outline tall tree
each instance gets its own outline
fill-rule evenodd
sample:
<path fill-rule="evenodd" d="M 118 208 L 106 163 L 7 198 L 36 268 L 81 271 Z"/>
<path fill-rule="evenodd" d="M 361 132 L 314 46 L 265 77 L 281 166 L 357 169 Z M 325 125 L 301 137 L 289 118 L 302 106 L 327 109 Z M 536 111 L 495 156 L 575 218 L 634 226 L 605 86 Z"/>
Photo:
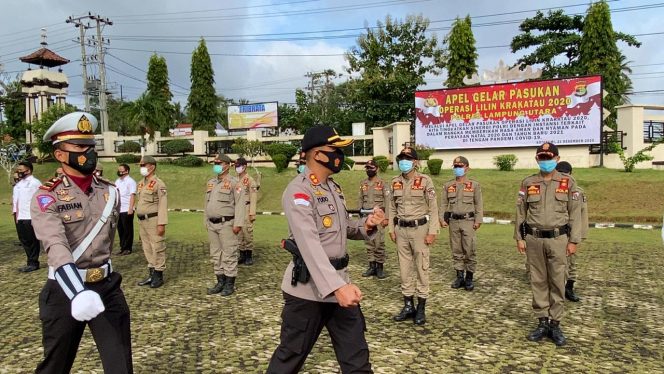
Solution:
<path fill-rule="evenodd" d="M 130 135 L 141 135 L 141 132 L 133 114 L 134 103 L 130 101 L 121 101 L 112 97 L 108 99 L 109 128 L 113 131 L 117 131 L 119 135 L 125 136 Z"/>
<path fill-rule="evenodd" d="M 187 115 L 193 126 L 193 130 L 204 130 L 213 131 L 216 123 L 219 118 L 218 107 L 219 101 L 214 88 L 214 73 L 210 57 L 206 45 L 205 40 L 201 39 L 198 46 L 192 54 L 190 78 L 191 80 L 191 89 L 188 97 L 187 110 Z"/>
<path fill-rule="evenodd" d="M 168 70 L 165 58 L 155 53 L 150 57 L 147 74 L 147 89 L 141 97 L 134 102 L 133 114 L 133 118 L 138 121 L 143 129 L 142 133 L 146 132 L 152 137 L 155 131 L 160 131 L 167 134 L 169 129 L 173 123 L 173 107 L 170 101 L 172 97 L 169 86 Z"/>
<path fill-rule="evenodd" d="M 21 139 L 25 138 L 25 98 L 21 90 L 20 78 L 6 85 L 6 91 L 3 96 L 0 96 L 0 105 L 3 109 L 5 120 L 0 131 L 2 135 L 7 134 L 16 139 Z"/>
<path fill-rule="evenodd" d="M 471 17 L 466 15 L 465 19 L 461 19 L 457 18 L 452 26 L 452 28 L 443 43 L 446 45 L 445 58 L 446 66 L 448 73 L 445 83 L 445 87 L 460 87 L 465 86 L 463 81 L 464 77 L 470 78 L 473 74 L 477 73 L 477 66 L 476 62 L 478 55 L 475 45 L 475 39 L 472 30 Z"/>
<path fill-rule="evenodd" d="M 583 24 L 583 32 L 579 48 L 580 54 L 579 63 L 586 74 L 597 74 L 603 76 L 603 87 L 608 93 L 603 101 L 603 106 L 612 112 L 610 116 L 604 123 L 614 129 L 617 127 L 615 107 L 624 103 L 626 94 L 631 86 L 631 81 L 628 75 L 623 73 L 628 67 L 622 66 L 625 59 L 618 47 L 616 34 L 612 26 L 610 10 L 608 5 L 604 0 L 590 5 Z"/>
<path fill-rule="evenodd" d="M 150 58 L 147 75 L 147 90 L 153 97 L 168 103 L 172 98 L 172 94 L 169 87 L 169 81 L 167 64 L 165 58 L 154 53 Z"/>
<path fill-rule="evenodd" d="M 425 83 L 424 78 L 426 74 L 439 75 L 444 67 L 443 52 L 438 45 L 438 41 L 435 35 L 427 37 L 426 32 L 430 21 L 422 16 L 409 16 L 402 22 L 388 16 L 384 23 L 378 22 L 378 28 L 367 28 L 366 33 L 357 39 L 357 44 L 346 53 L 346 58 L 349 64 L 348 73 L 360 76 L 350 80 L 348 89 L 352 95 L 353 104 L 357 110 L 365 113 L 366 121 L 371 125 L 388 123 L 401 120 L 412 120 L 414 112 L 413 90 Z"/>

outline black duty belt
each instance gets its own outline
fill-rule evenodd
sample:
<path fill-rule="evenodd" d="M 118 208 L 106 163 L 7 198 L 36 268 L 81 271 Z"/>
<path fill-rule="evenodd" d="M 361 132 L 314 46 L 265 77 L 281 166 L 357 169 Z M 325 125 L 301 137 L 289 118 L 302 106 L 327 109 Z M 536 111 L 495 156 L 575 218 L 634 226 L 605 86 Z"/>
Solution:
<path fill-rule="evenodd" d="M 525 233 L 531 235 L 537 238 L 555 238 L 562 235 L 568 235 L 570 231 L 568 226 L 564 226 L 559 228 L 551 229 L 539 229 L 531 227 L 529 225 L 525 225 Z"/>
<path fill-rule="evenodd" d="M 336 270 L 341 270 L 347 267 L 349 263 L 349 256 L 347 253 L 344 257 L 340 258 L 330 258 L 330 262 Z"/>
<path fill-rule="evenodd" d="M 427 223 L 428 221 L 428 217 L 424 217 L 419 219 L 413 220 L 403 220 L 398 218 L 394 218 L 394 224 L 399 226 L 402 227 L 416 227 L 421 226 Z"/>
<path fill-rule="evenodd" d="M 221 216 L 223 217 L 213 218 L 208 218 L 208 221 L 214 224 L 222 223 L 225 222 L 230 221 L 234 219 L 234 216 Z"/>
<path fill-rule="evenodd" d="M 473 218 L 475 216 L 474 212 L 470 212 L 463 214 L 459 214 L 451 213 L 450 218 L 456 220 L 461 220 Z"/>
<path fill-rule="evenodd" d="M 144 215 L 137 214 L 138 220 L 143 220 L 158 216 L 158 214 L 156 211 L 155 213 L 143 214 Z"/>

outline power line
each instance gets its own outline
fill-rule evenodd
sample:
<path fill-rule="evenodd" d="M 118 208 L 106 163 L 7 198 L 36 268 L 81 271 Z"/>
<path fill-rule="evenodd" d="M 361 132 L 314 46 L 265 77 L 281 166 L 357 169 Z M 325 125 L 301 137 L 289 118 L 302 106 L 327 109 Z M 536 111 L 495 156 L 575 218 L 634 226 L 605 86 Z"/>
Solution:
<path fill-rule="evenodd" d="M 301 1 L 296 1 L 273 4 L 257 5 L 240 7 L 222 8 L 203 10 L 199 10 L 176 12 L 150 13 L 141 14 L 119 15 L 111 16 L 117 18 L 131 18 L 145 16 L 161 15 L 182 14 L 204 13 L 208 13 L 229 10 L 239 10 L 257 8 L 262 8 L 272 6 L 279 6 L 297 4 L 315 2 L 322 1 L 320 0 L 299 0 Z"/>
<path fill-rule="evenodd" d="M 110 53 L 108 55 L 123 63 L 129 66 L 146 74 L 148 73 L 147 71 L 128 62 Z M 188 90 L 189 89 L 181 85 L 175 83 L 171 81 L 169 76 L 168 81 L 171 85 L 178 87 L 182 89 Z"/>

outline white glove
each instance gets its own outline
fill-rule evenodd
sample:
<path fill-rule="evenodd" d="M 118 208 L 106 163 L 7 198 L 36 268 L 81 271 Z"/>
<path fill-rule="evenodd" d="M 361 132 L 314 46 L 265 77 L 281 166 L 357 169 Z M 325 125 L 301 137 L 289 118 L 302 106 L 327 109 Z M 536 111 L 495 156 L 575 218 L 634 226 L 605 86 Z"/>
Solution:
<path fill-rule="evenodd" d="M 88 321 L 94 318 L 101 313 L 105 311 L 104 305 L 98 293 L 91 290 L 84 290 L 75 296 L 71 301 L 71 313 L 74 318 L 79 321 Z"/>

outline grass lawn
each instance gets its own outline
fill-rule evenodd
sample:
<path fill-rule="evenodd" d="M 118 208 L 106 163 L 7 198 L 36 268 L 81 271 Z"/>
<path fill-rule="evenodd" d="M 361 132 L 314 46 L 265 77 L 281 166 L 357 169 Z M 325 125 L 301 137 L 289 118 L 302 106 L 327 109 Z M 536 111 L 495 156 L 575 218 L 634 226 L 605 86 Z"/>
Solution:
<path fill-rule="evenodd" d="M 570 344 L 558 349 L 550 342 L 530 343 L 524 337 L 536 325 L 530 306 L 530 289 L 524 273 L 524 258 L 515 251 L 511 225 L 484 225 L 478 232 L 478 265 L 476 291 L 470 292 L 449 289 L 453 275 L 447 232 L 442 232 L 432 251 L 431 272 L 432 288 L 427 307 L 427 324 L 417 328 L 411 322 L 395 323 L 390 319 L 402 307 L 395 248 L 388 242 L 387 279 L 381 281 L 360 277 L 366 266 L 363 242 L 349 242 L 351 277 L 365 295 L 362 306 L 367 322 L 367 338 L 375 373 L 506 373 L 511 372 L 586 373 L 664 373 L 664 352 L 662 345 L 664 310 L 664 250 L 658 230 L 591 229 L 588 240 L 580 246 L 578 292 L 582 299 L 581 303 L 565 303 L 566 313 L 562 326 Z M 123 289 L 132 313 L 133 360 L 136 373 L 262 373 L 278 342 L 282 301 L 279 285 L 290 256 L 276 246 L 287 231 L 286 220 L 280 216 L 258 216 L 255 232 L 256 265 L 240 269 L 237 293 L 227 298 L 206 295 L 205 288 L 214 285 L 201 213 L 171 213 L 167 234 L 168 257 L 164 288 L 153 290 L 134 285 L 147 272 L 138 242 L 133 255 L 113 259 L 115 269 L 124 276 Z M 33 371 L 41 357 L 41 332 L 38 317 L 37 295 L 47 277 L 44 269 L 26 275 L 15 271 L 26 260 L 22 250 L 16 246 L 16 236 L 10 220 L 0 220 L 0 316 L 0 373 L 24 373 Z M 306 373 L 336 373 L 338 368 L 328 335 L 323 333 L 302 370 Z M 72 373 L 103 373 L 91 335 L 86 331 Z M 10 209 L 4 204 L 0 209 L 0 215 L 7 217 Z M 171 184 L 171 196 L 178 193 Z"/>
<path fill-rule="evenodd" d="M 588 169 L 575 169 L 574 176 L 586 192 L 589 200 L 590 222 L 661 223 L 664 206 L 664 172 L 653 170 L 640 170 L 630 173 L 611 169 L 592 168 Z M 500 218 L 513 218 L 515 201 L 520 181 L 527 176 L 533 174 L 536 170 L 519 170 L 512 172 L 482 169 L 470 171 L 470 177 L 480 182 L 483 190 L 485 215 Z M 210 166 L 187 168 L 168 165 L 158 165 L 158 176 L 164 180 L 169 190 L 169 208 L 202 209 L 206 182 L 212 175 Z M 258 204 L 259 211 L 281 211 L 281 195 L 286 186 L 297 172 L 292 168 L 279 174 L 272 168 L 259 168 L 263 175 Z M 366 176 L 363 171 L 344 171 L 335 178 L 344 188 L 350 208 L 357 208 L 357 195 L 359 184 Z M 53 174 L 56 166 L 53 162 L 42 165 L 36 165 L 35 174 L 42 181 Z M 0 203 L 11 203 L 11 190 L 7 184 L 2 183 L 0 189 Z M 452 178 L 452 170 L 443 170 L 442 175 L 432 177 L 439 190 L 445 181 Z M 105 163 L 105 172 L 108 178 L 115 180 L 116 163 Z M 131 168 L 131 176 L 138 181 L 139 177 L 137 164 Z M 393 171 L 380 175 L 388 181 L 397 173 Z"/>

